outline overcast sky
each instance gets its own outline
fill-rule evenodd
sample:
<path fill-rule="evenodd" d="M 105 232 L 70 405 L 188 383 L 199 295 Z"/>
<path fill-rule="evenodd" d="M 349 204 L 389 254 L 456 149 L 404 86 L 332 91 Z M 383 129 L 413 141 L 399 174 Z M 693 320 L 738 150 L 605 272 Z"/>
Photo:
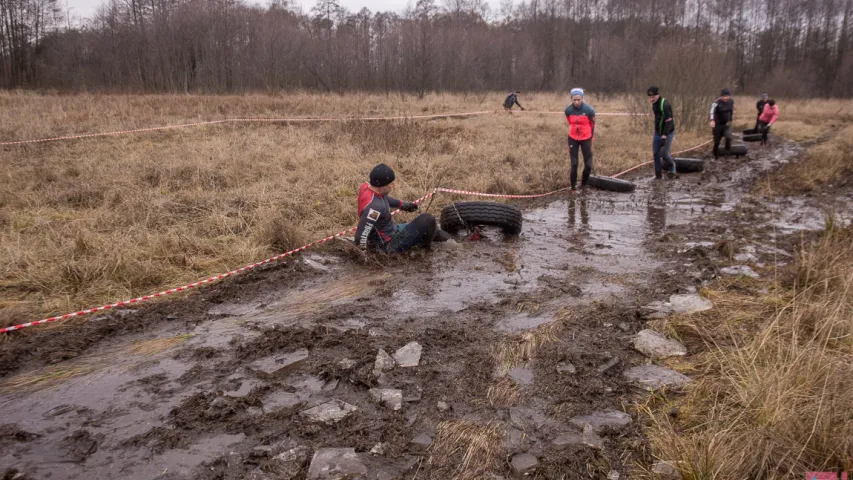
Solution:
<path fill-rule="evenodd" d="M 339 3 L 351 11 L 356 12 L 365 6 L 373 12 L 382 11 L 393 11 L 402 12 L 414 0 L 339 0 Z M 72 17 L 77 18 L 83 17 L 84 18 L 91 17 L 103 0 L 62 0 L 71 9 Z M 298 5 L 301 4 L 305 12 L 309 10 L 316 4 L 315 0 L 295 0 L 294 3 Z M 499 10 L 500 0 L 488 0 L 492 12 L 496 12 Z M 250 3 L 264 4 L 269 3 L 265 0 L 246 0 Z M 443 1 L 438 1 L 437 4 L 442 5 Z"/>

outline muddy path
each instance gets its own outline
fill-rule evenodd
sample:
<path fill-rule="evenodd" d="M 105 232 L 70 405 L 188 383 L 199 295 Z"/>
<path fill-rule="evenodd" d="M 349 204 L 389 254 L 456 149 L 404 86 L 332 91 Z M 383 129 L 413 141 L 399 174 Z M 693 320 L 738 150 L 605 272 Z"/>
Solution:
<path fill-rule="evenodd" d="M 637 310 L 649 302 L 692 291 L 734 264 L 763 276 L 791 259 L 798 232 L 822 228 L 822 208 L 848 209 L 853 201 L 847 192 L 826 198 L 759 200 L 748 192 L 766 174 L 802 152 L 795 144 L 783 143 L 741 159 L 708 160 L 705 172 L 662 183 L 640 177 L 635 195 L 588 192 L 523 204 L 525 224 L 522 236 L 510 239 L 486 230 L 484 238 L 378 264 L 356 262 L 341 249 L 333 248 L 230 281 L 179 300 L 111 314 L 96 321 L 71 323 L 0 345 L 0 409 L 0 471 L 8 478 L 245 479 L 338 478 L 308 466 L 320 448 L 354 449 L 323 451 L 334 465 L 358 478 L 606 478 L 616 470 L 629 479 L 634 465 L 650 463 L 640 420 L 631 407 L 647 393 L 624 375 L 626 370 L 649 361 L 632 347 L 631 338 L 646 325 Z"/>

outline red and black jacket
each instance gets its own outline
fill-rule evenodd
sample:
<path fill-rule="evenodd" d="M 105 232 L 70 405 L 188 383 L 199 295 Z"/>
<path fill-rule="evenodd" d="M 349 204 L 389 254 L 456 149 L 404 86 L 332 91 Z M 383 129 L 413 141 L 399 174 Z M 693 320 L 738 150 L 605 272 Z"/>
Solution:
<path fill-rule="evenodd" d="M 568 137 L 578 141 L 586 140 L 592 138 L 594 134 L 595 112 L 593 108 L 586 103 L 582 103 L 580 108 L 575 108 L 574 105 L 570 105 L 565 109 L 565 113 L 569 126 Z"/>
<path fill-rule="evenodd" d="M 355 243 L 362 248 L 377 248 L 381 250 L 386 250 L 388 244 L 397 230 L 396 225 L 392 218 L 391 211 L 392 207 L 396 209 L 401 207 L 403 202 L 388 196 L 382 196 L 369 188 L 369 184 L 365 182 L 360 188 L 358 198 L 358 212 L 359 220 L 355 236 Z"/>

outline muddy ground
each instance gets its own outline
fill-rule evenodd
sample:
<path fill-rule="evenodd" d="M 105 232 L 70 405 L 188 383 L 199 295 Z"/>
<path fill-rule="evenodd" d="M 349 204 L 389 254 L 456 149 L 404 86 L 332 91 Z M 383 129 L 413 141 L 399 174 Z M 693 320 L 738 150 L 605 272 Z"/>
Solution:
<path fill-rule="evenodd" d="M 652 301 L 692 291 L 721 274 L 721 267 L 745 264 L 761 276 L 773 276 L 777 266 L 790 263 L 801 233 L 823 227 L 823 210 L 851 211 L 852 193 L 836 189 L 826 196 L 764 200 L 750 194 L 750 189 L 770 171 L 802 154 L 799 146 L 779 141 L 769 150 L 754 149 L 747 159 L 706 160 L 706 171 L 663 182 L 651 181 L 649 170 L 641 170 L 636 193 L 630 195 L 591 191 L 524 203 L 524 231 L 518 239 L 487 230 L 483 238 L 391 260 L 359 260 L 341 245 L 239 277 L 179 299 L 23 334 L 0 345 L 0 471 L 9 479 L 211 479 L 306 478 L 314 451 L 329 447 L 354 449 L 355 471 L 370 479 L 425 478 L 616 478 L 631 478 L 637 466 L 652 463 L 642 432 L 643 421 L 631 407 L 648 394 L 625 379 L 624 370 L 649 361 L 630 346 L 633 335 L 646 326 L 637 309 Z M 379 350 L 392 355 L 412 341 L 423 349 L 417 366 L 375 367 Z M 577 417 L 610 410 L 629 413 L 630 418 L 585 434 Z M 319 423 L 304 412 L 318 406 L 344 418 Z M 401 390 L 402 399 L 386 392 L 382 404 L 373 396 L 377 389 Z"/>

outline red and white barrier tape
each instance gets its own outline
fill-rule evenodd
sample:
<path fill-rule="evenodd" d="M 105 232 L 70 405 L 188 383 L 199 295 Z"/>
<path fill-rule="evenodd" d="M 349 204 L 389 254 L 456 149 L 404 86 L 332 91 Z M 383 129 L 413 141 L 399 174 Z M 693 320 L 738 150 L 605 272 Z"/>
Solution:
<path fill-rule="evenodd" d="M 612 178 L 617 178 L 623 175 L 632 171 L 640 168 L 654 163 L 653 161 L 649 161 L 637 165 L 626 170 L 618 173 L 612 176 Z M 672 153 L 670 155 L 676 155 L 690 151 L 694 150 L 703 146 L 710 144 L 714 140 L 711 140 L 687 149 Z"/>
<path fill-rule="evenodd" d="M 568 187 L 541 194 L 520 195 L 500 194 L 495 194 L 479 192 L 467 191 L 440 187 L 435 189 L 436 192 L 440 192 L 460 194 L 484 197 L 486 197 L 516 199 L 526 199 L 539 198 L 552 195 L 569 189 Z"/>
<path fill-rule="evenodd" d="M 596 116 L 647 116 L 650 114 L 642 113 L 620 112 L 596 112 Z M 517 114 L 525 114 L 529 113 L 534 114 L 557 114 L 564 115 L 566 111 L 547 111 L 525 110 L 510 110 L 510 113 Z"/>
<path fill-rule="evenodd" d="M 115 131 L 109 132 L 70 135 L 28 140 L 8 141 L 0 142 L 0 146 L 8 146 L 90 138 L 122 135 L 124 134 L 150 132 L 209 125 L 232 123 L 295 123 L 328 122 L 373 121 L 415 120 L 437 118 L 449 118 L 475 116 L 496 113 L 492 110 L 484 111 L 438 114 L 422 115 L 396 116 L 350 117 L 305 117 L 283 118 L 236 118 L 172 125 Z M 597 113 L 603 116 L 628 116 L 636 114 L 619 112 L 607 113 Z M 562 113 L 564 112 L 531 112 L 528 113 Z"/>
<path fill-rule="evenodd" d="M 11 326 L 0 329 L 0 333 L 6 333 L 30 327 L 49 323 L 98 312 L 131 305 L 142 302 L 185 291 L 200 286 L 218 281 L 234 275 L 242 273 L 295 254 L 310 248 L 327 242 L 355 231 L 357 227 L 353 227 L 275 256 L 228 272 L 212 276 L 184 286 L 174 288 L 160 292 L 110 304 L 31 322 Z M 434 196 L 435 190 L 413 202 L 417 203 Z"/>
<path fill-rule="evenodd" d="M 207 278 L 187 285 L 132 299 L 52 317 L 36 321 L 11 326 L 0 329 L 0 333 L 7 333 L 38 325 L 45 324 L 80 316 L 130 305 L 185 291 L 202 285 L 209 284 L 281 259 L 345 235 L 357 229 L 353 227 L 348 229 L 315 241 L 300 247 L 264 260 L 245 266 L 241 268 Z M 497 194 L 459 190 L 441 187 L 437 187 L 431 192 L 417 199 L 414 203 L 420 203 L 439 192 L 497 198 L 520 199 L 540 198 L 568 190 L 568 187 L 541 194 L 519 195 Z M 653 162 L 646 162 L 613 176 L 617 177 L 638 168 Z M 681 153 L 692 150 L 708 144 L 710 141 L 676 153 Z"/>
<path fill-rule="evenodd" d="M 408 116 L 364 117 L 296 118 L 243 118 L 227 119 L 163 126 L 98 133 L 70 135 L 38 139 L 0 142 L 0 146 L 5 146 L 38 143 L 98 137 L 113 136 L 131 133 L 139 133 L 217 124 L 232 123 L 268 122 L 293 123 L 326 122 L 370 121 L 391 120 L 408 120 L 436 118 L 447 118 L 473 116 L 493 113 L 493 111 L 480 111 L 476 112 L 470 112 Z"/>

